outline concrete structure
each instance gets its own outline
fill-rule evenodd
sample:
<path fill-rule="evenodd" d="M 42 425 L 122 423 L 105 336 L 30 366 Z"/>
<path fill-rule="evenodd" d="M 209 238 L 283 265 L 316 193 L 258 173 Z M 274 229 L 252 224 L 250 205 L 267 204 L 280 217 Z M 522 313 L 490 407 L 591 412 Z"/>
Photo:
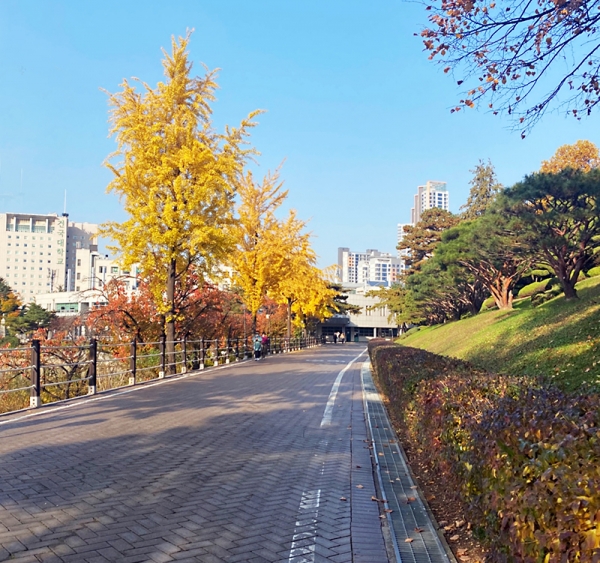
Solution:
<path fill-rule="evenodd" d="M 427 181 L 425 185 L 418 186 L 417 193 L 414 197 L 414 206 L 411 210 L 411 223 L 414 225 L 420 221 L 423 211 L 437 207 L 444 210 L 449 211 L 449 194 L 446 186 L 446 182 L 434 181 Z"/>
<path fill-rule="evenodd" d="M 340 279 L 343 284 L 365 284 L 374 283 L 378 285 L 388 286 L 398 280 L 405 267 L 403 260 L 395 257 L 388 253 L 383 253 L 373 249 L 369 249 L 365 252 L 353 252 L 349 248 L 341 247 L 338 250 L 338 270 Z"/>
<path fill-rule="evenodd" d="M 67 289 L 75 289 L 74 275 L 76 260 L 76 250 L 80 248 L 95 249 L 98 225 L 70 222 L 67 215 L 48 214 L 0 213 L 0 274 L 25 303 L 31 302 L 37 294 L 56 291 L 60 288 Z"/>
<path fill-rule="evenodd" d="M 398 325 L 393 321 L 389 320 L 390 312 L 386 306 L 377 307 L 381 300 L 376 296 L 367 296 L 366 293 L 382 288 L 380 285 L 350 284 L 343 284 L 348 296 L 347 303 L 360 307 L 359 314 L 335 315 L 321 324 L 321 335 L 326 336 L 332 335 L 336 332 L 344 332 L 347 342 L 366 341 L 375 337 L 394 337 L 398 335 Z"/>

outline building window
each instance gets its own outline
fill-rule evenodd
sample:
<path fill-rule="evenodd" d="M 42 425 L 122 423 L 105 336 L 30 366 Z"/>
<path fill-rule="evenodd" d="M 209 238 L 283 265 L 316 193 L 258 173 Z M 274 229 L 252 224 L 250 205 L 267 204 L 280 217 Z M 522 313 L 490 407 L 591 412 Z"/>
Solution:
<path fill-rule="evenodd" d="M 77 259 L 77 266 L 81 266 L 81 259 Z"/>
<path fill-rule="evenodd" d="M 81 274 L 79 273 L 76 274 L 76 279 L 79 280 L 81 279 Z"/>
<path fill-rule="evenodd" d="M 119 274 L 118 273 L 119 270 L 117 266 L 112 266 L 111 269 L 111 273 L 115 274 Z"/>

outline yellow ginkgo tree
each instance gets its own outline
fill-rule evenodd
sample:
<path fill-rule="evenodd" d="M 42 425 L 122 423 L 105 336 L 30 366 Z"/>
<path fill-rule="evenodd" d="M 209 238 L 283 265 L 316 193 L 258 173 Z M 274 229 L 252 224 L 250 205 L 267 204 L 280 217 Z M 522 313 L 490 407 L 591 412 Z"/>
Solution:
<path fill-rule="evenodd" d="M 305 231 L 305 223 L 291 214 L 282 231 L 282 247 L 286 251 L 281 257 L 278 282 L 270 291 L 270 296 L 276 301 L 284 305 L 287 310 L 287 338 L 291 336 L 293 318 L 298 328 L 306 328 L 306 319 L 311 318 L 322 320 L 332 315 L 333 301 L 336 292 L 331 290 L 326 280 L 326 274 L 316 267 L 316 256 L 310 244 L 310 234 Z"/>
<path fill-rule="evenodd" d="M 191 77 L 192 64 L 186 51 L 190 37 L 189 32 L 185 38 L 172 39 L 172 53 L 164 53 L 163 67 L 166 80 L 154 88 L 135 79 L 141 92 L 124 79 L 121 92 L 110 95 L 112 133 L 116 138 L 118 150 L 107 158 L 106 165 L 114 175 L 107 190 L 119 194 L 129 218 L 122 223 L 108 223 L 103 231 L 114 240 L 124 266 L 138 263 L 149 282 L 158 307 L 163 316 L 168 354 L 173 354 L 177 313 L 175 297 L 175 285 L 185 285 L 187 274 L 193 269 L 202 278 L 223 262 L 232 246 L 231 228 L 234 223 L 234 195 L 241 178 L 246 158 L 254 151 L 246 146 L 246 138 L 256 112 L 251 113 L 238 128 L 225 127 L 225 133 L 217 133 L 213 127 L 210 103 L 214 100 L 216 70 L 208 72 L 202 77 Z"/>
<path fill-rule="evenodd" d="M 287 190 L 282 190 L 282 184 L 279 180 L 279 170 L 267 175 L 260 184 L 254 182 L 252 172 L 247 172 L 239 184 L 238 191 L 239 202 L 238 211 L 238 220 L 232 231 L 235 242 L 235 250 L 231 253 L 229 262 L 232 269 L 232 283 L 241 290 L 241 296 L 252 318 L 252 331 L 256 332 L 256 321 L 259 310 L 263 304 L 267 294 L 279 281 L 282 257 L 285 253 L 282 231 L 282 225 L 275 213 L 287 196 Z"/>

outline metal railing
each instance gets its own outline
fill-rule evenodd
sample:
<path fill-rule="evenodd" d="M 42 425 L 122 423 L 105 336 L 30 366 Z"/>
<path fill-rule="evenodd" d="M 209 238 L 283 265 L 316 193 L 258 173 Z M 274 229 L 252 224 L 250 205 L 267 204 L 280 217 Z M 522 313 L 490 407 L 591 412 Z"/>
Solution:
<path fill-rule="evenodd" d="M 245 360 L 253 356 L 253 343 L 251 338 L 204 340 L 180 340 L 168 343 L 164 337 L 156 342 L 107 343 L 93 338 L 84 345 L 44 346 L 37 340 L 32 340 L 29 347 L 0 349 L 0 414 L 31 407 L 35 408 L 45 404 L 147 382 L 185 373 Z M 286 353 L 323 344 L 323 339 L 313 337 L 288 338 L 272 337 L 267 346 L 263 346 L 262 354 L 269 355 Z"/>

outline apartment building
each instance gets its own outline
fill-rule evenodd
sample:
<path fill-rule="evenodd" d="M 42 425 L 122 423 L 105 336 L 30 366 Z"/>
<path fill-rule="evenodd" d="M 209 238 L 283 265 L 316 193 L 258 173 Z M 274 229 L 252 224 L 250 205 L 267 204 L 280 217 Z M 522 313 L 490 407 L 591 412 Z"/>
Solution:
<path fill-rule="evenodd" d="M 434 208 L 440 208 L 449 211 L 449 191 L 448 193 L 446 182 L 436 181 L 427 181 L 425 185 L 418 186 L 417 192 L 414 196 L 414 206 L 411 210 L 411 224 L 414 225 L 420 221 L 423 211 Z"/>
<path fill-rule="evenodd" d="M 389 286 L 399 279 L 405 267 L 403 260 L 395 257 L 388 253 L 384 253 L 374 249 L 369 249 L 364 252 L 353 252 L 349 248 L 341 247 L 338 250 L 338 269 L 340 276 L 341 282 L 345 284 L 368 284 L 373 283 L 378 285 Z"/>

